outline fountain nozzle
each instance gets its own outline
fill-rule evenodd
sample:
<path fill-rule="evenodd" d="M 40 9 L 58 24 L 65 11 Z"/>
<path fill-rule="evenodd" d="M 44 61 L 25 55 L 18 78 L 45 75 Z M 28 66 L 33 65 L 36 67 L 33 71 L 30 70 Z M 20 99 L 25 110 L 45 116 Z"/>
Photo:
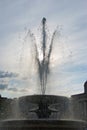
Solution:
<path fill-rule="evenodd" d="M 45 24 L 46 20 L 45 16 L 44 18 L 43 16 L 42 23 L 43 24 Z"/>

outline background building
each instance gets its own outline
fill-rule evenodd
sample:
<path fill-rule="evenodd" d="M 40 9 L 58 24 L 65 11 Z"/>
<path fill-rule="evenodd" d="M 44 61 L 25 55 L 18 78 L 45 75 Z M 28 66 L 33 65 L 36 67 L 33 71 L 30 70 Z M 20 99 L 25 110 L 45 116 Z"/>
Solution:
<path fill-rule="evenodd" d="M 75 95 L 73 95 L 71 96 L 73 105 L 73 116 L 78 119 L 86 120 L 87 122 L 87 80 L 84 84 L 84 93 L 79 94 Z"/>

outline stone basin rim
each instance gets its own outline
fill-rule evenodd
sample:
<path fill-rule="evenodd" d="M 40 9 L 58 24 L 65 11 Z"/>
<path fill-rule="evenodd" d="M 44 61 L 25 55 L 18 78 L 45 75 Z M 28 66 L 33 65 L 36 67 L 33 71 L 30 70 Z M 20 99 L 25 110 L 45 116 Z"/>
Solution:
<path fill-rule="evenodd" d="M 60 127 L 63 128 L 61 127 L 70 128 L 83 128 L 87 127 L 87 123 L 85 121 L 73 120 L 59 120 L 45 119 L 32 120 L 22 119 L 24 120 L 17 119 L 19 120 L 14 119 L 16 120 L 4 120 L 0 121 L 0 127 L 39 127 L 37 126 L 42 127 L 47 127 L 45 126 L 52 127 Z"/>

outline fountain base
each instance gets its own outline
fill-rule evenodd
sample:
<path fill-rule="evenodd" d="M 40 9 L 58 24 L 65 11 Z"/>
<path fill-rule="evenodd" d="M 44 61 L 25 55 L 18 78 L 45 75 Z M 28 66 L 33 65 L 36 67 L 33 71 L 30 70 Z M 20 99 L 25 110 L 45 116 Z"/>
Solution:
<path fill-rule="evenodd" d="M 18 118 L 20 119 L 16 118 L 7 120 L 4 120 L 0 121 L 0 130 L 85 130 L 86 126 L 86 122 L 82 121 L 68 120 L 63 120 L 63 117 L 67 117 L 67 119 L 69 114 L 70 116 L 69 109 L 69 99 L 65 97 L 61 96 L 45 95 L 32 95 L 30 96 L 20 97 L 18 101 L 19 107 L 22 117 Z M 36 117 L 30 118 L 30 112 L 31 112 L 35 113 Z M 56 116 L 57 114 L 59 115 L 53 118 L 52 115 L 53 113 L 53 116 L 55 112 Z M 19 111 L 16 113 L 20 114 Z"/>
<path fill-rule="evenodd" d="M 64 120 L 54 120 L 40 119 L 38 120 L 15 120 L 1 121 L 0 124 L 0 130 L 85 130 L 86 124 L 85 122 L 81 121 Z"/>

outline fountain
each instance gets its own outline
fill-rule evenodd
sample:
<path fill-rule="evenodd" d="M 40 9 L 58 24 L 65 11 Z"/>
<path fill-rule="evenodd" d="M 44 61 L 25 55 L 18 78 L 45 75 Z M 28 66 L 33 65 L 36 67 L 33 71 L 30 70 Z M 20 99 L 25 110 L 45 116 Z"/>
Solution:
<path fill-rule="evenodd" d="M 46 23 L 46 18 L 43 18 L 42 21 L 42 39 L 40 48 L 38 48 L 37 44 L 35 44 L 36 56 L 36 61 L 38 66 L 38 70 L 40 82 L 41 90 L 42 95 L 35 95 L 20 97 L 18 100 L 18 104 L 17 106 L 20 111 L 17 112 L 20 113 L 21 117 L 19 116 L 19 118 L 16 118 L 5 120 L 0 121 L 0 130 L 29 130 L 55 130 L 85 130 L 86 124 L 84 121 L 78 121 L 69 119 L 71 118 L 71 117 L 70 102 L 69 98 L 62 96 L 47 95 L 45 94 L 48 75 L 49 73 L 50 55 L 51 57 L 52 48 L 56 31 L 53 32 L 52 38 L 48 47 L 47 46 L 47 42 Z M 32 117 L 31 115 L 30 117 L 30 113 L 33 113 Z M 15 105 L 15 102 L 14 103 Z"/>

